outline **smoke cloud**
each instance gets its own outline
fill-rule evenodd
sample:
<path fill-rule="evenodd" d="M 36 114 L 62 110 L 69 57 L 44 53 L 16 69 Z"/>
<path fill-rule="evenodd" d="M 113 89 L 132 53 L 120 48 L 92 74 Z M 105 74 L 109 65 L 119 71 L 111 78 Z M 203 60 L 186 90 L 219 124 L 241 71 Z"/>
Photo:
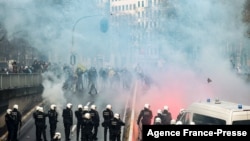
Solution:
<path fill-rule="evenodd" d="M 149 103 L 156 114 L 157 109 L 162 109 L 164 105 L 168 105 L 175 118 L 180 108 L 184 108 L 190 103 L 208 98 L 218 98 L 244 104 L 249 104 L 249 86 L 232 68 L 230 60 L 230 49 L 233 47 L 242 48 L 246 48 L 249 42 L 244 35 L 246 28 L 242 22 L 242 13 L 245 0 L 205 0 L 185 0 L 179 1 L 168 1 L 168 16 L 164 15 L 158 15 L 163 22 L 161 30 L 156 30 L 151 33 L 154 40 L 149 42 L 154 46 L 160 48 L 158 62 L 153 64 L 146 61 L 140 64 L 144 73 L 151 78 L 152 84 L 148 90 L 141 94 L 137 103 L 137 110 L 142 109 L 145 103 Z M 119 23 L 120 27 L 116 28 L 117 23 L 110 21 L 112 14 L 109 13 L 106 5 L 101 5 L 91 0 L 87 1 L 73 0 L 75 1 L 57 0 L 53 1 L 33 0 L 24 0 L 20 1 L 16 0 L 0 1 L 0 14 L 1 20 L 8 32 L 8 37 L 11 38 L 14 34 L 22 32 L 27 33 L 23 37 L 28 39 L 32 45 L 48 55 L 51 62 L 58 62 L 68 65 L 71 51 L 75 53 L 77 57 L 77 63 L 81 63 L 87 66 L 95 65 L 90 59 L 100 54 L 109 57 L 121 55 L 116 53 L 121 52 L 125 54 L 131 54 L 131 50 L 128 46 L 127 42 L 130 38 L 132 28 L 125 24 L 133 21 L 124 20 Z M 44 97 L 50 97 L 50 93 L 61 95 L 62 91 L 60 89 L 62 84 L 58 83 L 47 83 L 45 80 L 44 84 L 47 88 L 44 93 Z M 104 17 L 109 23 L 108 31 L 103 32 L 100 28 L 100 23 Z M 118 65 L 112 67 L 121 67 L 124 63 L 131 71 L 138 60 L 133 60 L 133 64 L 127 65 L 127 62 L 122 62 Z M 143 33 L 144 29 L 137 29 L 137 33 Z M 210 83 L 206 82 L 209 77 L 213 81 Z M 58 101 L 66 101 L 63 98 Z M 122 58 L 117 58 L 121 60 L 127 60 Z"/>
<path fill-rule="evenodd" d="M 171 2 L 174 18 L 167 18 L 166 20 L 164 32 L 155 35 L 159 38 L 165 54 L 163 57 L 165 58 L 164 66 L 164 70 L 147 69 L 151 76 L 157 84 L 157 86 L 150 89 L 143 97 L 140 104 L 142 109 L 145 102 L 150 103 L 153 111 L 156 114 L 157 109 L 163 109 L 163 105 L 168 105 L 174 117 L 175 118 L 181 108 L 185 107 L 195 101 L 205 100 L 208 98 L 218 98 L 222 100 L 227 100 L 238 103 L 250 104 L 248 100 L 249 96 L 249 87 L 242 78 L 237 75 L 230 62 L 230 47 L 234 46 L 239 49 L 247 48 L 248 39 L 246 39 L 244 35 L 246 28 L 242 22 L 242 13 L 245 1 L 244 0 L 236 1 L 231 0 L 227 1 L 220 1 L 210 0 L 206 1 L 188 0 L 176 1 Z M 212 82 L 208 83 L 206 79 L 210 78 Z"/>

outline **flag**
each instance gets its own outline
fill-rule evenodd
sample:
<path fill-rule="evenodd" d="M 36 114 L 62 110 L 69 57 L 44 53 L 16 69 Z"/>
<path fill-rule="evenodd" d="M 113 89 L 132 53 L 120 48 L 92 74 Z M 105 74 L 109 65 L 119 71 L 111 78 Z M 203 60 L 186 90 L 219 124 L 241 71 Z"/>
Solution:
<path fill-rule="evenodd" d="M 209 77 L 207 80 L 208 83 L 212 82 L 212 81 Z"/>

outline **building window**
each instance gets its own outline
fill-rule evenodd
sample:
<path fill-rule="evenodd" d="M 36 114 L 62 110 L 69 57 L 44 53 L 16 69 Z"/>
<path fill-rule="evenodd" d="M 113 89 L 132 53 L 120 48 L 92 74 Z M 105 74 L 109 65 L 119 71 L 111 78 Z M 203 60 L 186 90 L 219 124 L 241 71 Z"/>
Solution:
<path fill-rule="evenodd" d="M 136 8 L 136 4 L 134 4 L 133 10 L 137 9 Z"/>
<path fill-rule="evenodd" d="M 140 7 L 140 1 L 138 1 L 138 7 Z"/>
<path fill-rule="evenodd" d="M 144 1 L 142 1 L 142 7 L 144 7 Z"/>

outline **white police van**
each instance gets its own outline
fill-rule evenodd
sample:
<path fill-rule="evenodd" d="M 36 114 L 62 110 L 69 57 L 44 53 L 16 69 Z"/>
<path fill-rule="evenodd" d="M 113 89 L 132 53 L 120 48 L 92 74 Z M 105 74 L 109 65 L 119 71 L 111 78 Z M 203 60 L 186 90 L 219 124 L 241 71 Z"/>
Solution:
<path fill-rule="evenodd" d="M 176 124 L 191 125 L 189 124 L 202 125 L 250 125 L 250 106 L 234 103 L 233 102 L 221 101 L 217 99 L 214 100 L 208 99 L 206 101 L 196 102 L 192 103 L 191 105 L 187 107 L 187 109 L 183 111 L 182 115 L 179 121 L 176 121 Z"/>

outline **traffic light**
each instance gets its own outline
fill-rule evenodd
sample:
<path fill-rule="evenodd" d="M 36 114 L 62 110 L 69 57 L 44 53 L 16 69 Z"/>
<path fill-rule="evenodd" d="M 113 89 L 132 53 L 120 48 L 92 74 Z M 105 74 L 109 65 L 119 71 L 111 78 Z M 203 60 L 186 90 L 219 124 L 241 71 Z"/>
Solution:
<path fill-rule="evenodd" d="M 75 65 L 76 61 L 76 57 L 73 53 L 70 57 L 70 63 L 71 65 Z"/>
<path fill-rule="evenodd" d="M 100 28 L 101 32 L 106 33 L 108 31 L 109 25 L 108 20 L 105 18 L 103 18 L 100 22 Z"/>

